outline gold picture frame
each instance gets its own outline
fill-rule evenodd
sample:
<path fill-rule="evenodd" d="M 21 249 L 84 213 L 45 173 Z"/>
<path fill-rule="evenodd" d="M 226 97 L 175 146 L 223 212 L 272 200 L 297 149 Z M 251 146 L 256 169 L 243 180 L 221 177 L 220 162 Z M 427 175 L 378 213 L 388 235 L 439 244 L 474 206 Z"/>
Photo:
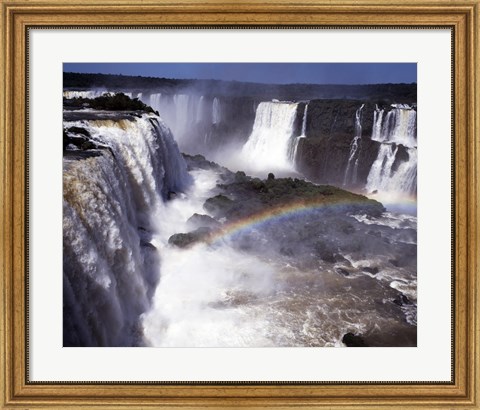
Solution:
<path fill-rule="evenodd" d="M 2 367 L 0 403 L 3 409 L 26 408 L 77 409 L 160 408 L 266 408 L 353 408 L 357 409 L 384 408 L 480 408 L 480 334 L 479 249 L 478 202 L 480 146 L 479 75 L 479 20 L 480 0 L 406 0 L 399 2 L 388 0 L 306 0 L 299 2 L 276 0 L 263 1 L 187 0 L 162 1 L 104 0 L 0 0 L 2 28 L 1 76 L 2 80 L 0 120 L 1 126 L 0 208 L 2 280 L 1 285 L 0 354 Z M 27 65 L 28 28 L 45 26 L 57 28 L 80 27 L 130 27 L 167 26 L 184 27 L 205 26 L 214 27 L 237 26 L 324 26 L 340 28 L 359 27 L 404 27 L 450 28 L 453 32 L 453 111 L 454 131 L 453 140 L 454 242 L 453 377 L 451 382 L 392 383 L 382 382 L 330 383 L 275 382 L 269 383 L 242 382 L 142 383 L 82 383 L 62 382 L 48 383 L 28 381 L 28 340 L 26 331 L 28 298 L 27 266 L 28 188 L 27 152 L 28 148 L 27 95 L 28 88 Z"/>

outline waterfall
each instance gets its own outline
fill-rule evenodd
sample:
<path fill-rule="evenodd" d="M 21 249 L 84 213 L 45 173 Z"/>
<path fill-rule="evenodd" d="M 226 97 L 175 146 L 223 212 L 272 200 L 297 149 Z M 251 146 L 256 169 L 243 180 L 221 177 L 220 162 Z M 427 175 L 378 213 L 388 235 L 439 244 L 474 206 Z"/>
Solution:
<path fill-rule="evenodd" d="M 408 159 L 400 164 L 396 170 L 393 169 L 397 154 L 399 150 L 399 146 L 395 144 L 382 143 L 377 157 L 371 168 L 370 172 L 367 178 L 367 183 L 366 188 L 368 192 L 378 191 L 382 193 L 402 193 L 410 195 L 416 195 L 417 150 L 413 148 L 407 148 Z"/>
<path fill-rule="evenodd" d="M 392 173 L 392 168 L 396 155 L 398 151 L 398 147 L 393 144 L 381 144 L 378 155 L 371 168 L 367 179 L 367 183 L 366 187 L 369 191 L 374 189 L 383 191 L 388 190 Z"/>
<path fill-rule="evenodd" d="M 306 138 L 306 127 L 307 123 L 308 107 L 308 103 L 305 104 L 305 105 L 302 123 L 301 135 L 297 136 L 295 139 L 291 140 L 291 144 L 290 145 L 288 155 L 290 160 L 294 165 L 296 160 L 298 148 L 299 143 L 301 138 Z"/>
<path fill-rule="evenodd" d="M 199 100 L 198 101 L 196 119 L 196 123 L 202 123 L 205 117 L 205 101 L 204 96 L 200 96 Z"/>
<path fill-rule="evenodd" d="M 150 106 L 156 110 L 159 110 L 160 104 L 161 106 L 162 93 L 154 93 L 150 95 L 150 99 L 148 103 Z"/>
<path fill-rule="evenodd" d="M 301 137 L 306 137 L 306 127 L 307 123 L 308 107 L 309 104 L 307 102 L 305 105 L 303 118 L 302 120 L 302 124 Z"/>
<path fill-rule="evenodd" d="M 188 129 L 189 123 L 195 119 L 196 115 L 192 112 L 190 110 L 192 107 L 191 99 L 189 95 L 181 94 L 177 94 L 172 98 L 174 99 L 175 113 L 175 118 L 176 120 L 174 129 L 174 133 L 176 137 L 180 138 L 185 135 Z"/>
<path fill-rule="evenodd" d="M 365 104 L 362 104 L 361 107 L 356 110 L 355 117 L 355 134 L 353 139 L 350 145 L 350 151 L 347 165 L 344 177 L 343 185 L 352 184 L 356 184 L 357 182 L 358 165 L 359 157 L 359 149 L 362 135 L 361 114 Z M 353 164 L 353 173 L 352 170 L 352 162 Z"/>
<path fill-rule="evenodd" d="M 292 169 L 293 163 L 289 155 L 289 151 L 292 141 L 298 104 L 289 102 L 263 102 L 258 105 L 252 132 L 248 140 L 243 147 L 242 154 L 249 163 L 254 163 L 256 167 L 261 169 L 274 168 Z"/>
<path fill-rule="evenodd" d="M 376 105 L 376 108 L 374 112 L 374 117 L 372 129 L 372 134 L 371 139 L 377 141 L 381 141 L 382 129 L 382 123 L 384 111 L 383 109 L 379 109 L 378 105 Z"/>
<path fill-rule="evenodd" d="M 142 343 L 142 333 L 138 317 L 148 309 L 159 277 L 159 255 L 154 239 L 164 206 L 163 202 L 169 192 L 185 190 L 190 185 L 190 175 L 170 131 L 158 117 L 152 114 L 144 114 L 139 118 L 124 119 L 65 121 L 64 126 L 67 131 L 75 127 L 83 129 L 92 143 L 103 149 L 67 152 L 64 158 L 63 197 L 63 224 L 64 346 L 134 346 Z"/>
<path fill-rule="evenodd" d="M 417 143 L 416 136 L 416 111 L 405 105 L 394 105 L 392 110 L 388 111 L 387 115 L 383 119 L 384 110 L 376 109 L 374 113 L 374 124 L 371 139 L 380 142 L 387 142 L 401 144 L 407 147 L 416 147 Z"/>
<path fill-rule="evenodd" d="M 216 96 L 213 100 L 212 107 L 212 124 L 219 124 L 221 121 L 221 110 L 220 101 Z"/>
<path fill-rule="evenodd" d="M 217 98 L 211 99 L 202 95 L 188 94 L 176 94 L 172 95 L 157 93 L 151 95 L 149 101 L 143 101 L 150 105 L 153 109 L 157 110 L 172 131 L 182 151 L 186 152 L 197 153 L 204 150 L 205 138 L 198 138 L 198 127 L 209 127 L 213 124 L 218 124 L 222 121 L 221 114 L 221 101 Z"/>
<path fill-rule="evenodd" d="M 416 111 L 404 104 L 393 104 L 391 110 L 384 116 L 384 111 L 377 107 L 374 113 L 374 120 L 371 139 L 381 143 L 380 149 L 367 178 L 366 191 L 371 192 L 377 192 L 391 196 L 416 196 L 417 155 L 416 116 Z"/>
<path fill-rule="evenodd" d="M 101 96 L 105 94 L 112 94 L 112 95 L 116 94 L 115 92 L 111 92 L 104 90 L 97 90 L 79 91 L 75 91 L 69 90 L 71 91 L 63 91 L 63 97 L 68 99 L 79 98 L 84 98 L 93 99 Z"/>

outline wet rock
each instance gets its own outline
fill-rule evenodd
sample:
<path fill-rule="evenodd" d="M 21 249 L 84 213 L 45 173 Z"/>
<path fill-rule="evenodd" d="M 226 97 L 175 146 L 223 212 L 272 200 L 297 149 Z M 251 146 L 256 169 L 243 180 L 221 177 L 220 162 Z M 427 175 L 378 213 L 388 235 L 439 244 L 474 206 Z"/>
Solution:
<path fill-rule="evenodd" d="M 389 259 L 389 264 L 390 262 L 393 266 L 398 267 L 400 266 L 399 261 L 396 259 Z"/>
<path fill-rule="evenodd" d="M 207 199 L 203 206 L 205 210 L 213 215 L 224 215 L 232 208 L 233 204 L 232 200 L 225 196 L 220 194 L 214 197 Z"/>
<path fill-rule="evenodd" d="M 176 192 L 172 191 L 168 191 L 167 195 L 167 199 L 169 200 L 173 200 L 174 199 L 178 197 L 176 196 L 178 196 Z"/>
<path fill-rule="evenodd" d="M 409 155 L 407 150 L 406 147 L 401 144 L 400 144 L 398 145 L 397 146 L 397 151 L 394 162 L 392 165 L 391 170 L 392 174 L 397 171 L 400 165 L 405 162 L 409 160 Z"/>
<path fill-rule="evenodd" d="M 81 148 L 83 150 L 95 149 L 96 147 L 96 146 L 93 142 L 89 141 L 86 141 L 82 143 Z"/>
<path fill-rule="evenodd" d="M 107 146 L 98 146 L 98 145 L 94 148 L 101 150 L 105 150 L 109 152 L 110 152 L 110 153 L 114 159 L 115 158 L 116 158 L 114 153 L 111 147 Z"/>
<path fill-rule="evenodd" d="M 208 161 L 204 156 L 199 154 L 195 155 L 190 155 L 183 153 L 183 156 L 186 161 L 189 168 L 190 169 L 194 169 L 215 170 L 222 169 L 222 167 L 216 163 L 214 162 Z"/>
<path fill-rule="evenodd" d="M 203 241 L 207 239 L 211 232 L 211 229 L 203 227 L 191 232 L 185 233 L 178 233 L 171 236 L 168 241 L 169 244 L 176 246 L 180 248 L 187 248 L 195 244 L 195 243 Z"/>
<path fill-rule="evenodd" d="M 347 347 L 368 347 L 364 340 L 361 336 L 355 335 L 352 333 L 348 333 L 343 336 L 342 341 Z"/>
<path fill-rule="evenodd" d="M 393 303 L 399 306 L 411 305 L 412 303 L 408 298 L 408 297 L 403 294 L 399 294 L 396 299 L 393 300 Z"/>
<path fill-rule="evenodd" d="M 365 272 L 369 273 L 373 275 L 376 275 L 379 271 L 378 267 L 362 267 L 362 270 Z"/>
<path fill-rule="evenodd" d="M 338 254 L 334 254 L 335 262 L 339 263 L 338 262 L 351 267 L 352 266 L 350 261 L 343 256 L 344 255 Z"/>
<path fill-rule="evenodd" d="M 211 217 L 207 215 L 195 213 L 187 220 L 187 224 L 193 228 L 207 227 L 210 228 L 218 228 L 221 224 L 217 221 Z"/>
<path fill-rule="evenodd" d="M 329 244 L 322 241 L 317 241 L 314 245 L 314 247 L 315 255 L 319 257 L 324 261 L 330 263 L 335 263 L 336 259 L 333 251 Z"/>
<path fill-rule="evenodd" d="M 90 134 L 87 130 L 81 127 L 80 127 L 72 126 L 74 127 L 69 127 L 66 131 L 69 133 L 73 134 L 77 134 L 82 135 L 88 138 L 90 138 L 91 135 Z"/>
<path fill-rule="evenodd" d="M 63 132 L 63 150 L 66 150 L 68 145 L 72 145 L 76 147 L 77 148 L 81 149 L 82 144 L 88 141 L 88 138 L 84 135 L 77 135 L 69 130 L 73 128 L 77 128 L 79 127 L 73 127 L 68 130 L 64 129 Z M 79 128 L 80 130 L 84 130 L 80 128 Z"/>
<path fill-rule="evenodd" d="M 148 242 L 141 240 L 140 242 L 140 246 L 149 250 L 153 250 L 152 251 L 157 249 L 154 245 L 149 242 Z"/>
<path fill-rule="evenodd" d="M 349 276 L 350 274 L 351 273 L 347 270 L 343 268 L 336 268 L 336 272 L 344 276 Z"/>

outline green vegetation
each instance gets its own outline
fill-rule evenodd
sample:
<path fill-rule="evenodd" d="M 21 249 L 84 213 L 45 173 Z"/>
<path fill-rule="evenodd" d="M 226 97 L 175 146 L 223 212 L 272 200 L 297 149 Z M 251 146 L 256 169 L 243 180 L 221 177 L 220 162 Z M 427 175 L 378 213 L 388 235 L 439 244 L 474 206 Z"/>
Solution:
<path fill-rule="evenodd" d="M 134 90 L 138 91 L 149 90 L 153 92 L 178 93 L 193 87 L 200 95 L 260 98 L 266 100 L 274 98 L 282 100 L 310 100 L 319 98 L 324 99 L 328 98 L 341 99 L 360 99 L 378 102 L 380 100 L 402 103 L 411 103 L 416 101 L 417 91 L 417 84 L 369 84 L 365 85 L 309 84 L 263 84 L 233 81 L 184 79 L 173 79 L 149 77 L 102 74 L 88 74 L 67 72 L 63 74 L 63 80 L 64 88 L 78 90 L 98 88 L 105 88 L 112 91 L 119 90 Z"/>
<path fill-rule="evenodd" d="M 220 185 L 224 194 L 208 199 L 204 207 L 210 213 L 215 207 L 215 214 L 223 212 L 228 219 L 241 217 L 261 211 L 267 208 L 282 206 L 294 203 L 304 203 L 306 207 L 311 204 L 340 205 L 343 212 L 352 212 L 358 210 L 362 210 L 370 215 L 379 216 L 384 210 L 382 204 L 364 196 L 352 193 L 330 185 L 316 185 L 297 178 L 283 178 L 262 180 L 258 178 Z"/>
<path fill-rule="evenodd" d="M 94 99 L 82 98 L 64 99 L 64 108 L 91 108 L 97 110 L 122 111 L 142 111 L 156 113 L 153 109 L 136 98 L 132 99 L 123 93 L 109 94 L 108 93 Z"/>

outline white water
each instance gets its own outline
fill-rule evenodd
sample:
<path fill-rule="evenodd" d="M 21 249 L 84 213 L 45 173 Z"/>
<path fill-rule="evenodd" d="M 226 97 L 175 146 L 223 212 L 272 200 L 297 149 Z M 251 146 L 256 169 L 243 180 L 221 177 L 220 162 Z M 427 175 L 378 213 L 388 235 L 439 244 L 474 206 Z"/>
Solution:
<path fill-rule="evenodd" d="M 382 125 L 384 110 L 382 109 L 379 109 L 377 105 L 376 108 L 374 112 L 374 118 L 373 123 L 372 134 L 371 139 L 377 141 L 382 141 Z"/>
<path fill-rule="evenodd" d="M 416 111 L 402 105 L 401 108 L 394 108 L 388 112 L 384 119 L 383 116 L 384 110 L 376 109 L 374 115 L 374 126 L 371 139 L 381 142 L 387 142 L 401 144 L 407 147 L 417 147 L 416 130 Z M 396 107 L 399 105 L 393 105 Z"/>
<path fill-rule="evenodd" d="M 158 111 L 162 111 L 161 105 L 162 99 L 162 93 L 154 93 L 150 95 L 150 100 L 148 104 L 154 109 Z"/>
<path fill-rule="evenodd" d="M 218 98 L 209 98 L 201 95 L 191 94 L 178 94 L 170 95 L 159 93 L 152 93 L 148 99 L 144 97 L 144 102 L 149 105 L 161 115 L 165 122 L 171 129 L 182 151 L 194 154 L 204 151 L 208 143 L 208 132 L 203 139 L 196 140 L 196 129 L 200 126 L 206 126 L 217 125 L 222 122 L 222 101 Z"/>
<path fill-rule="evenodd" d="M 388 202 L 403 198 L 416 196 L 417 155 L 416 116 L 416 111 L 405 105 L 397 104 L 384 116 L 384 111 L 377 108 L 374 114 L 374 124 L 371 139 L 382 143 L 377 156 L 370 170 L 365 188 L 367 192 L 378 192 L 378 197 Z M 399 144 L 404 145 L 408 157 L 394 169 L 393 166 L 400 149 Z"/>
<path fill-rule="evenodd" d="M 307 123 L 308 107 L 308 103 L 306 103 L 303 116 L 302 123 L 301 135 L 292 140 L 290 145 L 288 154 L 290 160 L 295 166 L 296 162 L 297 154 L 298 150 L 298 146 L 301 139 L 306 138 L 306 127 Z"/>
<path fill-rule="evenodd" d="M 362 135 L 361 114 L 365 104 L 361 104 L 363 105 L 356 111 L 355 116 L 355 134 L 350 146 L 350 151 L 347 166 L 345 172 L 343 184 L 345 186 L 348 184 L 356 184 L 357 182 L 358 163 L 359 159 L 358 157 L 359 153 L 360 142 Z M 351 169 L 353 164 L 353 170 Z"/>
<path fill-rule="evenodd" d="M 203 202 L 212 195 L 212 191 L 220 180 L 218 174 L 209 170 L 192 171 L 195 183 L 185 196 L 169 203 L 163 208 L 163 216 L 155 244 L 160 250 L 162 257 L 160 282 L 156 290 L 152 309 L 142 316 L 143 331 L 147 342 L 153 346 L 173 347 L 192 346 L 200 347 L 264 345 L 272 345 L 263 335 L 268 324 L 261 320 L 257 322 L 242 310 L 223 309 L 215 305 L 224 303 L 237 292 L 244 291 L 257 293 L 261 295 L 267 291 L 273 269 L 270 265 L 243 254 L 224 244 L 211 248 L 206 245 L 200 245 L 187 249 L 180 249 L 168 244 L 168 240 L 171 235 L 178 232 L 186 232 L 190 230 L 186 222 L 193 213 L 204 214 Z"/>
<path fill-rule="evenodd" d="M 179 141 L 180 139 L 186 136 L 190 124 L 196 117 L 195 113 L 197 112 L 196 105 L 190 95 L 178 94 L 179 95 L 174 95 L 173 99 L 175 108 L 175 127 L 173 131 Z"/>
<path fill-rule="evenodd" d="M 84 98 L 93 99 L 108 93 L 112 94 L 116 93 L 112 93 L 105 90 L 89 90 L 87 91 L 63 91 L 63 97 L 66 98 L 70 99 L 75 98 Z"/>
<path fill-rule="evenodd" d="M 360 333 L 386 322 L 373 311 L 362 311 L 365 300 L 361 302 L 354 292 L 345 294 L 346 279 L 328 269 L 299 270 L 287 264 L 234 249 L 235 239 L 226 237 L 211 245 L 200 243 L 184 250 L 167 244 L 170 234 L 189 231 L 186 221 L 192 213 L 205 213 L 202 207 L 203 201 L 211 196 L 220 176 L 211 170 L 199 170 L 193 172 L 195 183 L 185 196 L 168 203 L 164 210 L 161 228 L 155 243 L 162 255 L 160 282 L 157 287 L 152 308 L 141 316 L 142 328 L 148 345 L 159 347 L 268 347 L 291 346 L 342 346 L 341 339 L 346 332 Z M 401 275 L 395 269 L 384 272 L 390 281 L 403 279 Z"/>
<path fill-rule="evenodd" d="M 104 90 L 98 90 L 76 91 L 70 90 L 68 91 L 63 91 L 63 97 L 68 99 L 77 98 L 84 98 L 93 99 L 107 94 L 115 95 L 121 92 L 116 92 Z M 122 92 L 124 94 L 133 99 L 133 93 L 129 92 Z M 142 99 L 142 93 L 137 93 L 135 98 Z"/>
<path fill-rule="evenodd" d="M 95 98 L 102 95 L 106 93 L 106 91 L 97 91 L 92 90 L 88 91 L 64 91 L 63 93 L 63 97 L 66 98 L 70 99 L 75 98 Z"/>
<path fill-rule="evenodd" d="M 294 128 L 298 104 L 289 102 L 263 102 L 258 105 L 252 132 L 248 140 L 243 147 L 242 151 L 242 155 L 246 162 L 252 164 L 252 167 L 263 170 L 276 169 L 293 170 L 293 162 L 289 154 L 289 149 L 294 138 Z"/>
<path fill-rule="evenodd" d="M 305 106 L 303 119 L 302 122 L 302 128 L 301 135 L 302 137 L 306 137 L 306 128 L 307 122 L 308 108 L 309 104 L 307 103 Z"/>
<path fill-rule="evenodd" d="M 67 155 L 64 160 L 64 200 L 63 204 L 64 264 L 64 332 L 66 345 L 101 346 L 129 346 L 141 343 L 141 333 L 138 324 L 139 315 L 148 309 L 159 275 L 159 253 L 152 245 L 152 239 L 159 230 L 164 204 L 163 199 L 169 191 L 178 191 L 186 189 L 190 182 L 186 167 L 170 132 L 158 117 L 145 113 L 141 118 L 131 120 L 99 120 L 64 122 L 65 127 L 82 127 L 90 133 L 92 140 L 102 146 L 108 146 L 110 150 L 89 151 L 90 157 L 80 160 Z"/>
<path fill-rule="evenodd" d="M 216 96 L 213 100 L 212 107 L 212 124 L 219 124 L 221 121 L 221 106 L 220 101 Z"/>
<path fill-rule="evenodd" d="M 206 104 L 204 96 L 200 96 L 197 106 L 196 123 L 201 123 L 203 120 L 205 113 Z"/>
<path fill-rule="evenodd" d="M 366 187 L 369 192 L 375 189 L 382 191 L 390 191 L 392 168 L 398 149 L 398 147 L 392 144 L 381 144 L 378 155 L 371 168 L 367 179 L 367 183 Z"/>

